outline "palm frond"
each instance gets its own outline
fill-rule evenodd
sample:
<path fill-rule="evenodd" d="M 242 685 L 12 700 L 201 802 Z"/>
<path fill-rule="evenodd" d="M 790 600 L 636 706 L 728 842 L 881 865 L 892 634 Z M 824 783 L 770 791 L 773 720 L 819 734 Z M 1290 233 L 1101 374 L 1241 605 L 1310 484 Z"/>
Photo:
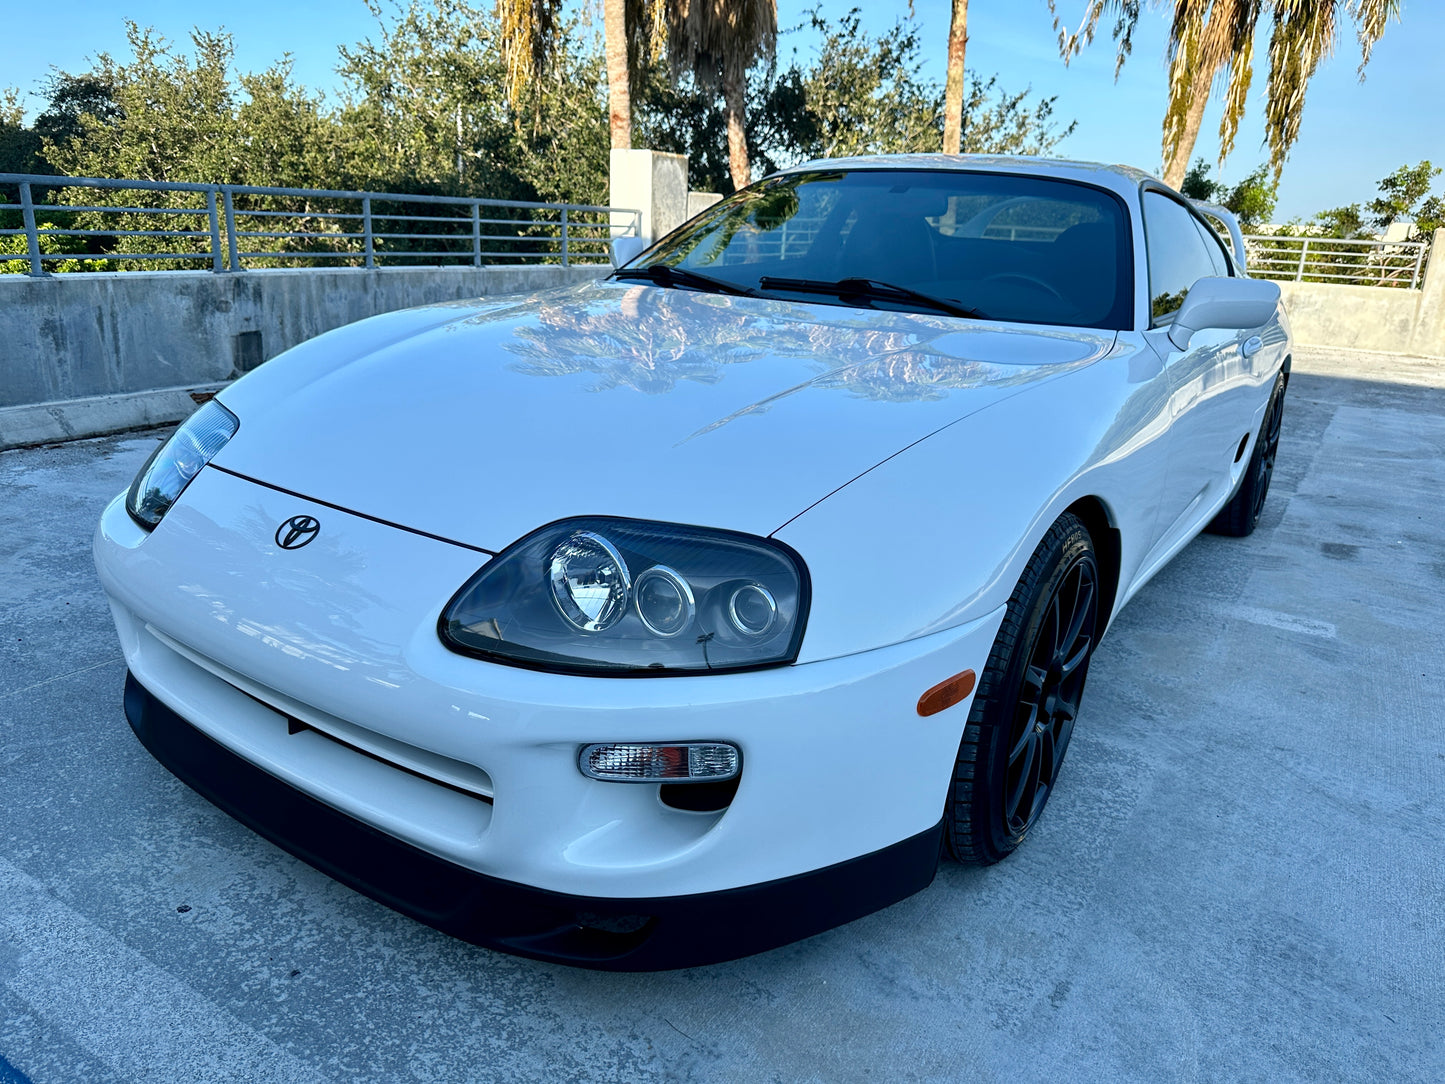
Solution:
<path fill-rule="evenodd" d="M 1271 167 L 1277 180 L 1292 146 L 1298 137 L 1307 87 L 1321 61 L 1331 54 L 1335 45 L 1337 0 L 1275 0 L 1274 23 L 1270 43 L 1270 68 L 1265 120 Z"/>
<path fill-rule="evenodd" d="M 499 36 L 506 65 L 506 91 L 513 106 L 520 104 L 537 75 L 548 68 L 558 40 L 562 0 L 496 0 Z"/>
<path fill-rule="evenodd" d="M 690 72 L 701 86 L 715 88 L 730 79 L 742 79 L 754 62 L 771 58 L 776 45 L 777 25 L 776 0 L 672 0 L 666 7 L 668 58 L 675 72 Z"/>
<path fill-rule="evenodd" d="M 1361 59 L 1357 72 L 1361 81 L 1375 45 L 1383 35 L 1388 21 L 1393 17 L 1397 22 L 1400 17 L 1400 0 L 1350 0 L 1349 13 L 1358 23 L 1357 37 L 1361 48 Z"/>

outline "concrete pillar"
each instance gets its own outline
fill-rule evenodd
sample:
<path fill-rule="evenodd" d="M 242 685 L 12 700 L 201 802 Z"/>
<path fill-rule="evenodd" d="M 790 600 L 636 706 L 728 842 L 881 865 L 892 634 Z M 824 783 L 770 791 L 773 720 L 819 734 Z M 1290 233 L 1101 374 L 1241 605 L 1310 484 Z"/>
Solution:
<path fill-rule="evenodd" d="M 1431 357 L 1445 357 L 1445 228 L 1434 230 L 1427 267 L 1424 274 L 1414 328 L 1409 349 L 1412 354 Z"/>
<path fill-rule="evenodd" d="M 687 156 L 647 150 L 614 149 L 610 151 L 609 206 L 641 211 L 640 235 L 652 241 L 659 239 L 688 218 Z M 614 235 L 625 233 L 632 221 L 631 216 L 614 214 L 611 223 Z"/>
<path fill-rule="evenodd" d="M 721 201 L 722 195 L 718 193 L 692 191 L 688 193 L 687 202 L 687 213 L 689 219 L 699 214 L 708 208 Z"/>

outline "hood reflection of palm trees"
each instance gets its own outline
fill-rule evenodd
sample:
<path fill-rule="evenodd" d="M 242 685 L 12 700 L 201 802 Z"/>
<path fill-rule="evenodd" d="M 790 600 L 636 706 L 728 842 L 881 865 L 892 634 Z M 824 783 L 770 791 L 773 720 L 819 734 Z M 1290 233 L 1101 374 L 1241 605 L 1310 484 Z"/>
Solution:
<path fill-rule="evenodd" d="M 1056 337 L 1073 348 L 1073 358 L 1044 365 L 1054 372 L 1093 360 L 1098 355 L 1066 334 L 965 324 L 950 318 L 882 310 L 821 322 L 812 307 L 784 302 L 767 303 L 649 286 L 618 287 L 604 284 L 536 300 L 522 320 L 518 308 L 474 318 L 476 322 L 512 321 L 512 339 L 501 346 L 520 359 L 513 371 L 535 376 L 595 375 L 595 392 L 627 387 L 648 394 L 663 394 L 683 380 L 711 384 L 721 381 L 728 366 L 784 358 L 805 361 L 817 370 L 814 376 L 730 415 L 757 412 L 783 397 L 808 388 L 836 388 L 866 399 L 895 402 L 944 399 L 952 391 L 983 385 L 1013 385 L 1036 380 L 1041 366 L 1000 363 L 978 355 L 999 356 L 997 336 Z M 970 351 L 970 340 L 979 334 L 991 337 L 991 346 Z"/>

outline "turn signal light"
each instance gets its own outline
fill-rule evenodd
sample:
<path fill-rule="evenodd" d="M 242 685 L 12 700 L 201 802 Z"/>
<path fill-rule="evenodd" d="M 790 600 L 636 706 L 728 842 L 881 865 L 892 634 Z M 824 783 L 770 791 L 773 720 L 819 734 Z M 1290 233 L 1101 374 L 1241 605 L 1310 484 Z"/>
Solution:
<path fill-rule="evenodd" d="M 929 716 L 942 711 L 966 699 L 973 691 L 977 679 L 973 670 L 966 670 L 928 689 L 918 700 L 917 711 L 920 716 Z"/>
<path fill-rule="evenodd" d="M 740 768 L 740 750 L 731 744 L 716 742 L 695 742 L 671 744 L 611 743 L 586 745 L 579 754 L 579 768 L 584 775 L 594 779 L 623 782 L 720 782 L 737 776 Z"/>

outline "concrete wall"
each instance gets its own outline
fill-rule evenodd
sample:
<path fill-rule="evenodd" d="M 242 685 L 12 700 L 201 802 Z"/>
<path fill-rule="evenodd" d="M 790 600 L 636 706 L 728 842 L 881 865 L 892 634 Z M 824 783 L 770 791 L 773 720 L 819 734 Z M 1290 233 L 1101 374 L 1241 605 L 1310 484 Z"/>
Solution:
<path fill-rule="evenodd" d="M 56 275 L 40 279 L 17 275 L 0 275 L 0 407 L 230 380 L 297 343 L 333 328 L 386 311 L 447 300 L 531 291 L 598 277 L 607 268 L 542 266 L 501 268 L 304 269 L 247 271 L 242 273 L 134 272 Z"/>
<path fill-rule="evenodd" d="M 1445 230 L 1437 230 L 1432 245 L 1432 257 L 1419 290 L 1358 286 L 1330 283 L 1283 282 L 1279 283 L 1297 343 L 1304 345 L 1336 347 L 1445 358 Z"/>
<path fill-rule="evenodd" d="M 1280 287 L 1296 341 L 1303 344 L 1403 353 L 1412 339 L 1420 298 L 1420 291 L 1327 283 L 1279 282 Z"/>
<path fill-rule="evenodd" d="M 1426 270 L 1412 338 L 1408 352 L 1426 357 L 1445 357 L 1445 229 L 1437 229 L 1433 236 L 1430 262 Z"/>
<path fill-rule="evenodd" d="M 382 312 L 441 301 L 529 292 L 594 279 L 610 268 L 544 266 L 528 267 L 262 270 L 228 274 L 204 272 L 131 272 L 55 275 L 44 278 L 0 274 L 0 449 L 177 421 L 194 407 L 194 400 L 298 343 L 333 328 Z"/>

